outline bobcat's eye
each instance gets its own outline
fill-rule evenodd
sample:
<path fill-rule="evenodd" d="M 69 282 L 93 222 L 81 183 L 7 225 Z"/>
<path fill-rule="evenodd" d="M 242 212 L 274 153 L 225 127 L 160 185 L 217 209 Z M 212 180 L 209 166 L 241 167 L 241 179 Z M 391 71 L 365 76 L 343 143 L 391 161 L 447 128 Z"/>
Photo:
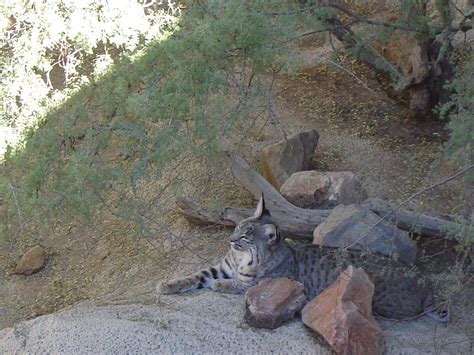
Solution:
<path fill-rule="evenodd" d="M 252 226 L 247 226 L 242 232 L 243 233 L 242 235 L 243 237 L 253 233 L 254 229 Z"/>
<path fill-rule="evenodd" d="M 240 239 L 246 242 L 250 242 L 250 241 L 247 237 L 246 235 L 242 235 Z"/>

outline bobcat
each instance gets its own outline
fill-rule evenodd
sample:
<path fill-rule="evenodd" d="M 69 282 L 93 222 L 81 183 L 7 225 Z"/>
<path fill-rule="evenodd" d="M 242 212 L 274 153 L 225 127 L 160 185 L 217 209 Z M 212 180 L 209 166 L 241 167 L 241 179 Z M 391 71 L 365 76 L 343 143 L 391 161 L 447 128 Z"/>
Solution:
<path fill-rule="evenodd" d="M 158 292 L 164 294 L 181 293 L 192 290 L 206 288 L 225 293 L 242 293 L 265 278 L 287 277 L 301 282 L 309 299 L 314 298 L 332 283 L 348 265 L 364 268 L 375 285 L 373 303 L 373 312 L 377 315 L 392 319 L 409 319 L 424 314 L 444 324 L 448 321 L 448 314 L 438 310 L 434 303 L 432 288 L 429 279 L 408 270 L 391 259 L 373 254 L 364 257 L 361 252 L 352 251 L 341 254 L 341 250 L 313 245 L 293 246 L 283 240 L 276 225 L 271 223 L 269 211 L 265 207 L 263 195 L 253 216 L 243 220 L 237 225 L 230 238 L 231 249 L 219 264 L 191 275 L 166 282 L 160 283 L 157 287 Z"/>

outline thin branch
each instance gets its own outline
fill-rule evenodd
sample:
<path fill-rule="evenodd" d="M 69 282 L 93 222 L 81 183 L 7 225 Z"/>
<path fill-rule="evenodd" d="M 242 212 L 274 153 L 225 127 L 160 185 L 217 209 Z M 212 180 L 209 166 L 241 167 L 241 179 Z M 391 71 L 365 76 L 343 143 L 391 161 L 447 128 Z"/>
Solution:
<path fill-rule="evenodd" d="M 418 192 L 413 194 L 406 199 L 402 202 L 399 205 L 395 211 L 402 207 L 405 204 L 417 197 L 436 188 L 461 176 L 468 172 L 469 170 L 474 169 L 474 164 L 467 166 L 460 170 L 454 174 L 430 186 L 429 186 L 422 190 Z"/>
<path fill-rule="evenodd" d="M 266 14 L 273 16 L 279 16 L 295 14 L 307 12 L 327 7 L 335 9 L 354 19 L 354 23 L 364 23 L 375 26 L 379 26 L 387 28 L 403 30 L 403 31 L 420 33 L 427 34 L 429 32 L 414 28 L 407 25 L 400 25 L 379 21 L 362 18 L 357 15 L 345 7 L 339 4 L 331 3 L 320 3 L 302 9 L 289 11 L 285 12 L 271 12 Z"/>
<path fill-rule="evenodd" d="M 332 4 L 321 4 L 321 7 L 330 7 L 338 10 L 360 23 L 365 23 L 371 25 L 384 27 L 394 29 L 405 30 L 403 31 L 422 33 L 427 34 L 427 31 L 423 31 L 409 27 L 410 26 L 399 25 L 378 21 L 361 18 L 357 15 L 348 9 L 338 4 L 330 3 Z"/>
<path fill-rule="evenodd" d="M 17 208 L 17 212 L 19 220 L 19 223 L 22 223 L 23 219 L 22 218 L 20 209 L 17 198 L 13 185 L 9 181 L 9 186 L 12 192 L 12 194 L 14 198 L 15 204 Z"/>
<path fill-rule="evenodd" d="M 23 220 L 17 197 L 13 186 L 10 181 L 8 184 L 12 192 L 13 197 L 16 205 L 18 218 L 19 226 L 14 235 L 10 240 L 10 243 L 8 248 L 4 270 L 5 271 L 9 262 L 11 253 L 15 244 L 16 244 L 16 240 L 18 236 L 22 231 L 26 224 Z"/>
<path fill-rule="evenodd" d="M 326 28 L 312 31 L 301 34 L 303 37 L 316 34 L 327 32 L 331 32 L 331 31 L 345 28 L 349 27 L 358 22 L 355 20 L 352 21 L 347 23 L 348 24 L 343 24 L 338 26 L 334 26 L 330 28 Z"/>
<path fill-rule="evenodd" d="M 326 59 L 327 61 L 335 66 L 340 69 L 352 76 L 355 80 L 358 83 L 365 87 L 369 92 L 374 93 L 374 90 L 373 90 L 359 78 L 352 72 L 346 68 L 333 61 L 329 59 Z"/>
<path fill-rule="evenodd" d="M 432 190 L 465 174 L 470 170 L 474 168 L 474 164 L 467 166 L 462 169 L 454 174 L 415 193 L 410 196 L 399 204 L 395 208 L 390 210 L 386 213 L 375 223 L 371 227 L 368 231 L 358 238 L 352 243 L 344 248 L 347 250 L 354 246 L 360 241 L 367 237 L 374 229 L 378 225 L 388 218 L 390 216 L 394 214 L 402 208 L 402 206 L 421 195 Z"/>

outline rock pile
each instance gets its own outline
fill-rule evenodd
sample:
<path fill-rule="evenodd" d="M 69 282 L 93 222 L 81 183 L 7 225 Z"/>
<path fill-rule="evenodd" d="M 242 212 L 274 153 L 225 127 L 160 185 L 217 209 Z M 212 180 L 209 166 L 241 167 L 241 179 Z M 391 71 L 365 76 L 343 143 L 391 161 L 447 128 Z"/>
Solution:
<path fill-rule="evenodd" d="M 318 132 L 313 130 L 292 135 L 289 139 L 267 147 L 263 149 L 261 163 L 262 161 L 263 175 L 272 185 L 278 189 L 284 198 L 294 205 L 301 208 L 321 209 L 334 208 L 328 218 L 313 231 L 313 243 L 324 246 L 337 247 L 346 247 L 350 249 L 378 253 L 395 259 L 407 265 L 413 265 L 416 259 L 417 249 L 416 243 L 409 237 L 408 233 L 401 230 L 391 223 L 360 204 L 368 199 L 368 194 L 361 181 L 354 173 L 349 171 L 337 172 L 325 172 L 309 170 L 319 138 Z"/>

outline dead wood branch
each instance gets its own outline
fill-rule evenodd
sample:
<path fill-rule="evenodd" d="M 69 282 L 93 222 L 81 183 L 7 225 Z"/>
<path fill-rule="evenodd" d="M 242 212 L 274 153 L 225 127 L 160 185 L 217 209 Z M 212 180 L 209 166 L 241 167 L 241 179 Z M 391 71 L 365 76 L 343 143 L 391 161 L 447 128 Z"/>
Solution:
<path fill-rule="evenodd" d="M 183 216 L 191 223 L 199 225 L 212 225 L 233 226 L 243 219 L 253 215 L 253 209 L 237 208 L 226 207 L 224 208 L 211 208 L 200 205 L 187 198 L 179 197 L 176 202 Z"/>
<path fill-rule="evenodd" d="M 349 26 L 345 26 L 337 17 L 328 17 L 325 22 L 331 32 L 342 44 L 346 50 L 350 52 L 356 50 L 359 52 L 358 59 L 362 62 L 379 71 L 387 75 L 396 81 L 400 79 L 403 76 L 397 68 L 396 68 L 381 56 L 377 55 L 369 48 L 365 48 L 362 50 L 357 50 L 366 46 L 358 40 L 356 35 Z"/>
<path fill-rule="evenodd" d="M 181 214 L 190 222 L 199 225 L 211 225 L 234 226 L 241 220 L 252 215 L 255 209 L 250 208 L 246 209 L 230 207 L 218 208 L 212 209 L 198 204 L 189 199 L 180 197 L 177 202 Z M 331 210 L 308 210 L 314 219 L 305 219 L 301 216 L 295 215 L 295 211 L 291 210 L 286 213 L 276 210 L 270 208 L 273 222 L 279 226 L 281 231 L 284 236 L 291 236 L 300 239 L 312 239 L 314 230 L 329 214 Z"/>
<path fill-rule="evenodd" d="M 241 157 L 226 152 L 229 165 L 233 174 L 242 186 L 258 198 L 264 193 L 267 208 L 270 210 L 273 221 L 278 225 L 284 235 L 302 239 L 312 239 L 314 229 L 326 219 L 332 210 L 314 210 L 302 209 L 291 204 L 264 178 L 247 164 Z M 454 224 L 452 217 L 426 214 L 422 214 L 402 208 L 398 205 L 388 203 L 380 199 L 371 198 L 361 204 L 381 216 L 390 216 L 387 220 L 393 223 L 399 228 L 403 230 L 426 236 L 444 238 L 461 232 L 463 226 Z M 177 202 L 181 212 L 190 222 L 197 224 L 210 224 L 228 226 L 233 226 L 241 220 L 253 214 L 253 209 L 236 208 L 230 207 L 212 209 L 198 204 L 188 199 L 179 198 Z"/>
<path fill-rule="evenodd" d="M 441 216 L 423 213 L 423 214 L 405 209 L 400 208 L 398 205 L 389 203 L 380 199 L 372 198 L 365 201 L 361 204 L 377 214 L 382 218 L 394 224 L 400 229 L 417 234 L 425 236 L 432 237 L 452 239 L 449 235 L 456 235 L 462 230 L 463 226 L 455 224 L 453 216 Z M 384 216 L 390 216 L 388 218 Z"/>

